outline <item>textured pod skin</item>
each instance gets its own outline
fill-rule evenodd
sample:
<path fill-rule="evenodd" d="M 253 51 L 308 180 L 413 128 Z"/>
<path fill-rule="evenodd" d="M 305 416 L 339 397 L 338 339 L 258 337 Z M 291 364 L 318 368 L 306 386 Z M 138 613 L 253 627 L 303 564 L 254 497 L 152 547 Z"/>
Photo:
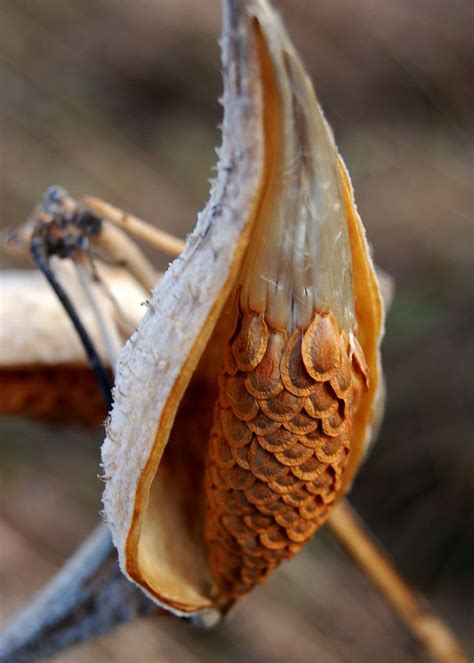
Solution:
<path fill-rule="evenodd" d="M 332 313 L 316 313 L 306 330 L 296 329 L 289 338 L 285 331 L 271 329 L 262 314 L 240 311 L 237 325 L 227 346 L 219 379 L 219 397 L 215 407 L 205 478 L 207 505 L 205 521 L 205 537 L 208 542 L 211 570 L 221 597 L 229 601 L 244 594 L 266 578 L 279 562 L 295 555 L 325 520 L 343 485 L 342 479 L 349 458 L 353 416 L 361 390 L 366 388 L 360 348 L 354 353 L 355 340 L 339 330 Z"/>

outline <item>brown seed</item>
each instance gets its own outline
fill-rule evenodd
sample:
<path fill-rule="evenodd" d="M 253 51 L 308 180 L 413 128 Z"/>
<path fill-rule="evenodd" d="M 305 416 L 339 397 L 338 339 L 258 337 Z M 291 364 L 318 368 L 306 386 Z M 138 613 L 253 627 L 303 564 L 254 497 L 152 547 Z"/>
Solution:
<path fill-rule="evenodd" d="M 232 456 L 237 465 L 249 471 L 250 467 L 248 461 L 248 453 L 249 445 L 241 448 L 231 448 Z"/>
<path fill-rule="evenodd" d="M 333 485 L 334 479 L 329 467 L 326 466 L 325 472 L 318 477 L 313 479 L 306 483 L 306 489 L 314 495 L 319 495 L 326 491 L 330 487 Z"/>
<path fill-rule="evenodd" d="M 355 368 L 363 378 L 364 384 L 366 389 L 369 389 L 370 385 L 369 369 L 367 363 L 364 353 L 361 347 L 357 338 L 353 334 L 352 338 L 353 352 L 353 364 Z"/>
<path fill-rule="evenodd" d="M 262 544 L 267 548 L 271 550 L 280 550 L 286 547 L 288 542 L 287 537 L 285 531 L 281 528 L 277 527 L 276 530 L 269 530 L 264 534 L 260 534 L 259 538 Z"/>
<path fill-rule="evenodd" d="M 316 430 L 304 435 L 303 435 L 298 438 L 301 443 L 308 448 L 313 450 L 320 446 L 322 442 L 326 437 L 320 430 Z"/>
<path fill-rule="evenodd" d="M 296 489 L 300 488 L 303 484 L 303 482 L 295 477 L 293 474 L 289 473 L 272 481 L 268 484 L 271 489 L 277 493 L 282 495 L 291 492 Z"/>
<path fill-rule="evenodd" d="M 303 544 L 292 542 L 290 542 L 288 546 L 288 550 L 291 556 L 292 556 L 299 553 L 301 549 Z"/>
<path fill-rule="evenodd" d="M 344 408 L 340 406 L 338 411 L 326 418 L 322 419 L 322 428 L 325 434 L 332 437 L 337 437 L 349 429 L 351 423 L 349 418 L 344 410 Z"/>
<path fill-rule="evenodd" d="M 235 555 L 240 553 L 240 547 L 237 541 L 222 525 L 218 520 L 217 525 L 217 544 L 225 549 L 229 554 Z"/>
<path fill-rule="evenodd" d="M 279 499 L 275 500 L 266 504 L 260 504 L 256 506 L 258 510 L 265 515 L 268 515 L 276 517 L 276 515 L 286 513 L 290 508 L 288 505 Z"/>
<path fill-rule="evenodd" d="M 238 366 L 236 360 L 232 351 L 232 346 L 227 346 L 224 353 L 223 360 L 223 367 L 227 375 L 233 376 L 237 374 L 238 370 Z"/>
<path fill-rule="evenodd" d="M 254 371 L 248 373 L 245 379 L 245 384 L 246 388 L 251 395 L 260 399 L 266 399 L 276 396 L 283 388 L 280 376 L 280 363 L 284 348 L 287 341 L 287 336 L 285 332 L 271 331 L 268 338 L 267 348 L 263 358 Z"/>
<path fill-rule="evenodd" d="M 243 582 L 247 585 L 252 586 L 257 583 L 261 580 L 262 574 L 261 570 L 247 566 L 243 566 L 241 570 L 241 577 Z"/>
<path fill-rule="evenodd" d="M 231 447 L 243 447 L 251 441 L 252 437 L 252 433 L 249 429 L 246 423 L 237 418 L 230 409 L 220 409 L 220 422 L 222 427 L 223 435 Z"/>
<path fill-rule="evenodd" d="M 336 411 L 338 407 L 338 401 L 329 383 L 325 382 L 317 383 L 315 390 L 306 398 L 304 408 L 312 418 L 322 418 L 323 416 L 327 416 L 332 412 Z"/>
<path fill-rule="evenodd" d="M 247 527 L 253 531 L 259 533 L 263 533 L 269 529 L 274 524 L 273 520 L 270 516 L 266 516 L 258 512 L 255 512 L 250 515 L 244 516 L 243 520 Z"/>
<path fill-rule="evenodd" d="M 276 432 L 280 428 L 281 424 L 267 417 L 263 412 L 259 412 L 259 414 L 252 420 L 247 422 L 248 429 L 257 435 L 265 435 L 270 434 Z"/>
<path fill-rule="evenodd" d="M 243 520 L 240 516 L 222 516 L 221 521 L 226 530 L 233 536 L 238 539 L 239 535 L 244 535 L 249 533 L 249 528 L 245 524 Z"/>
<path fill-rule="evenodd" d="M 240 374 L 233 376 L 229 376 L 226 380 L 224 385 L 225 399 L 230 405 L 235 416 L 242 420 L 247 421 L 254 418 L 259 413 L 259 407 L 255 399 L 247 391 L 244 384 L 244 375 Z"/>
<path fill-rule="evenodd" d="M 245 491 L 245 495 L 249 502 L 257 506 L 265 505 L 275 501 L 278 499 L 278 495 L 274 493 L 268 485 L 262 481 L 257 480 L 253 486 L 249 489 Z"/>
<path fill-rule="evenodd" d="M 309 520 L 303 518 L 299 518 L 287 531 L 287 535 L 290 540 L 298 543 L 302 543 L 308 540 L 309 537 L 313 534 L 317 527 L 317 524 Z"/>
<path fill-rule="evenodd" d="M 282 527 L 287 528 L 289 527 L 297 521 L 299 517 L 298 513 L 294 508 L 283 513 L 275 515 L 275 522 Z"/>
<path fill-rule="evenodd" d="M 223 548 L 217 545 L 214 549 L 216 554 L 215 555 L 214 563 L 218 568 L 239 569 L 242 565 L 242 555 L 237 553 L 233 554 Z"/>
<path fill-rule="evenodd" d="M 259 401 L 259 405 L 265 415 L 271 419 L 278 422 L 283 422 L 292 418 L 302 410 L 304 403 L 304 399 L 295 395 L 284 389 L 276 396 L 270 399 L 262 400 Z"/>
<path fill-rule="evenodd" d="M 227 487 L 242 490 L 246 490 L 252 486 L 255 482 L 255 476 L 250 472 L 236 465 L 235 465 L 229 469 L 220 469 L 219 472 Z"/>
<path fill-rule="evenodd" d="M 308 503 L 312 501 L 312 496 L 302 486 L 301 488 L 294 490 L 289 493 L 285 494 L 281 498 L 285 504 L 294 507 L 298 507 L 304 504 Z"/>
<path fill-rule="evenodd" d="M 339 398 L 345 398 L 344 394 L 350 389 L 352 380 L 352 367 L 350 359 L 350 349 L 347 340 L 344 338 L 341 344 L 341 362 L 339 367 L 334 376 L 330 382 L 332 387 Z"/>
<path fill-rule="evenodd" d="M 316 495 L 313 500 L 313 501 L 306 503 L 298 508 L 299 512 L 302 518 L 305 518 L 309 520 L 313 520 L 317 519 L 320 512 L 322 508 L 322 504 L 318 501 Z"/>
<path fill-rule="evenodd" d="M 249 463 L 252 474 L 259 479 L 266 482 L 273 480 L 287 473 L 288 473 L 288 468 L 278 462 L 274 455 L 268 452 L 259 445 L 256 439 L 254 439 L 251 444 L 248 456 Z"/>
<path fill-rule="evenodd" d="M 274 565 L 285 559 L 289 558 L 288 547 L 289 542 L 287 538 L 287 546 L 277 548 L 273 548 L 262 546 L 262 554 L 263 558 L 267 560 L 267 562 Z"/>
<path fill-rule="evenodd" d="M 307 414 L 303 411 L 302 411 L 293 418 L 293 419 L 283 422 L 283 426 L 288 430 L 293 433 L 297 435 L 304 435 L 311 432 L 315 431 L 318 427 L 319 423 L 318 419 L 314 419 Z"/>
<path fill-rule="evenodd" d="M 244 492 L 237 490 L 228 490 L 224 491 L 219 491 L 218 497 L 219 509 L 224 513 L 231 515 L 243 515 L 252 513 L 254 509 L 248 501 Z"/>
<path fill-rule="evenodd" d="M 301 330 L 296 330 L 288 341 L 284 350 L 280 366 L 281 372 L 281 379 L 286 389 L 297 396 L 308 396 L 314 389 L 314 381 L 309 374 L 303 362 L 302 355 L 302 342 L 303 338 Z"/>
<path fill-rule="evenodd" d="M 307 448 L 297 441 L 296 440 L 292 447 L 287 450 L 283 452 L 276 453 L 275 455 L 278 461 L 284 465 L 291 467 L 301 464 L 310 458 L 313 454 L 313 450 Z"/>
<path fill-rule="evenodd" d="M 230 377 L 223 369 L 218 376 L 218 381 L 219 393 L 218 400 L 216 405 L 222 408 L 230 408 L 231 403 L 228 397 L 226 385 Z"/>
<path fill-rule="evenodd" d="M 261 573 L 268 569 L 269 563 L 264 557 L 248 556 L 244 560 L 245 567 L 258 569 Z"/>
<path fill-rule="evenodd" d="M 304 365 L 311 377 L 320 382 L 331 379 L 335 374 L 340 365 L 341 353 L 340 337 L 334 317 L 332 312 L 327 312 L 320 315 L 316 314 L 313 320 L 304 335 L 302 342 L 302 347 L 301 352 Z"/>
<path fill-rule="evenodd" d="M 209 465 L 209 474 L 211 478 L 212 483 L 217 489 L 222 490 L 227 490 L 228 486 L 222 477 L 216 462 L 214 462 Z"/>
<path fill-rule="evenodd" d="M 345 456 L 344 438 L 325 438 L 323 443 L 315 449 L 315 456 L 323 463 L 332 463 Z"/>
<path fill-rule="evenodd" d="M 261 557 L 263 553 L 261 543 L 260 545 L 259 535 L 247 529 L 247 533 L 239 534 L 238 539 L 238 543 L 245 555 Z"/>
<path fill-rule="evenodd" d="M 235 465 L 235 461 L 231 452 L 231 449 L 225 439 L 221 437 L 215 437 L 214 445 L 217 465 L 221 469 L 228 469 Z"/>
<path fill-rule="evenodd" d="M 250 371 L 258 365 L 264 357 L 267 346 L 269 333 L 263 314 L 258 315 L 246 310 L 243 316 L 240 329 L 235 340 L 232 342 L 232 351 L 238 367 L 242 371 Z"/>
<path fill-rule="evenodd" d="M 314 455 L 312 457 L 300 465 L 291 468 L 292 473 L 298 478 L 306 481 L 310 481 L 315 478 L 320 474 L 322 470 L 321 463 Z"/>
<path fill-rule="evenodd" d="M 294 434 L 284 428 L 281 428 L 273 433 L 263 436 L 258 436 L 257 439 L 261 446 L 268 451 L 274 453 L 284 451 L 292 446 L 295 440 Z"/>

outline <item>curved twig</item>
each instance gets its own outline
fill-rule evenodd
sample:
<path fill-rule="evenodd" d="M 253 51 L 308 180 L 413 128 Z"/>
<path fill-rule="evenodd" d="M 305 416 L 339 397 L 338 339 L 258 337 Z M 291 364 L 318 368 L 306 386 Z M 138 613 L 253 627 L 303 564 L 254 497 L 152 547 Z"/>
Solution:
<path fill-rule="evenodd" d="M 88 333 L 79 317 L 66 292 L 57 279 L 49 263 L 48 255 L 45 249 L 44 230 L 44 226 L 39 226 L 33 233 L 30 246 L 32 256 L 35 262 L 46 278 L 54 291 L 65 310 L 75 328 L 86 353 L 91 367 L 95 374 L 99 385 L 102 391 L 108 412 L 112 406 L 112 401 L 111 386 L 104 366 L 92 342 Z"/>
<path fill-rule="evenodd" d="M 444 621 L 432 612 L 425 600 L 417 595 L 401 577 L 386 554 L 347 499 L 342 499 L 334 508 L 328 520 L 328 525 L 333 535 L 342 545 L 348 554 L 358 565 L 390 604 L 415 638 L 423 647 L 432 660 L 441 663 L 467 663 L 468 660 L 454 634 Z"/>
<path fill-rule="evenodd" d="M 130 583 L 120 571 L 109 531 L 105 525 L 100 525 L 89 537 L 49 583 L 5 629 L 0 638 L 0 663 L 30 663 L 52 655 L 71 645 L 105 633 L 138 616 L 149 614 L 158 610 L 156 605 L 140 590 Z"/>

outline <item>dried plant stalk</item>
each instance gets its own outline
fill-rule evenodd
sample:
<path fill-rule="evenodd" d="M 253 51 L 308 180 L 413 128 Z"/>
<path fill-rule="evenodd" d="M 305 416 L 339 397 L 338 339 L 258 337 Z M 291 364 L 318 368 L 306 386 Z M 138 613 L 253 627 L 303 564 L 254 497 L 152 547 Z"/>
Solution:
<path fill-rule="evenodd" d="M 432 660 L 438 663 L 468 663 L 468 657 L 448 625 L 432 612 L 426 601 L 422 601 L 400 576 L 387 556 L 374 539 L 347 500 L 342 500 L 336 507 L 329 518 L 328 525 L 334 535 L 373 583 L 390 603 L 412 634 Z"/>
<path fill-rule="evenodd" d="M 184 250 L 184 242 L 180 239 L 153 226 L 132 214 L 123 211 L 105 201 L 93 196 L 85 196 L 82 202 L 85 207 L 101 217 L 118 226 L 135 238 L 148 244 L 169 255 L 177 256 Z"/>

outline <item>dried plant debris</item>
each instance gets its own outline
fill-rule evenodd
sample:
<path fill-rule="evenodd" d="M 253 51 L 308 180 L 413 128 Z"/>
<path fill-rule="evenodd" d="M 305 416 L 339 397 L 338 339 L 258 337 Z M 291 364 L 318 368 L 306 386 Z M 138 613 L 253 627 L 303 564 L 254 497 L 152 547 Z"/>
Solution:
<path fill-rule="evenodd" d="M 119 362 L 114 405 L 102 454 L 107 483 L 103 502 L 124 573 L 164 607 L 178 614 L 220 615 L 238 598 L 264 580 L 280 561 L 294 555 L 325 520 L 337 499 L 347 490 L 367 446 L 381 408 L 382 381 L 379 354 L 383 323 L 381 298 L 362 224 L 355 208 L 350 182 L 309 80 L 281 22 L 266 0 L 226 1 L 223 38 L 224 104 L 223 140 L 216 179 L 208 203 L 180 258 L 174 261 L 153 294 L 149 310 L 125 348 Z"/>
<path fill-rule="evenodd" d="M 120 348 L 135 328 L 144 311 L 141 304 L 147 297 L 146 283 L 138 275 L 149 274 L 148 285 L 158 280 L 156 273 L 144 258 L 135 259 L 143 254 L 125 234 L 79 205 L 60 187 L 50 187 L 26 223 L 5 237 L 2 247 L 9 252 L 24 257 L 34 254 L 43 272 L 28 270 L 8 270 L 0 273 L 0 414 L 21 415 L 51 421 L 99 426 L 107 415 L 104 401 L 84 352 L 84 339 L 91 356 L 102 365 L 101 375 L 108 384 Z M 77 321 L 81 328 L 82 347 L 77 328 Z M 131 266 L 141 264 L 140 269 L 134 271 Z M 69 311 L 70 319 L 65 315 L 64 308 Z"/>

